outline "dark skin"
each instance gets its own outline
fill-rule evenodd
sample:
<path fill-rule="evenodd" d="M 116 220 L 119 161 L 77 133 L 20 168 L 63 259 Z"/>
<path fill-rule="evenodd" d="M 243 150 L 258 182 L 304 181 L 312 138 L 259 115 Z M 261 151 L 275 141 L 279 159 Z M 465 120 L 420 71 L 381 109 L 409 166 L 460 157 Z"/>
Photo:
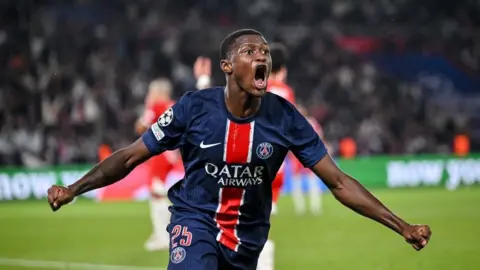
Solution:
<path fill-rule="evenodd" d="M 354 211 L 382 224 L 403 236 L 406 241 L 419 251 L 426 246 L 431 236 L 431 231 L 428 225 L 410 225 L 395 215 L 388 209 L 356 180 L 339 169 L 328 154 L 310 169 L 323 180 L 337 200 Z M 271 68 L 271 59 L 268 49 L 268 45 L 263 37 L 256 35 L 247 35 L 238 38 L 228 58 L 221 61 L 221 68 L 226 75 L 227 82 L 226 93 L 226 102 L 228 110 L 237 117 L 241 118 L 251 116 L 257 112 L 261 102 L 261 98 L 266 92 L 266 87 L 257 88 L 254 83 L 255 69 L 257 65 L 267 65 L 266 81 Z M 131 145 L 116 152 L 96 166 L 82 178 L 69 187 L 53 186 L 48 190 L 48 201 L 53 211 L 58 210 L 61 206 L 70 203 L 73 198 L 91 190 L 103 187 L 114 183 L 125 177 L 129 173 L 138 165 L 147 160 L 152 156 L 141 139 Z"/>
<path fill-rule="evenodd" d="M 231 48 L 229 59 L 221 60 L 220 65 L 221 69 L 226 75 L 227 82 L 226 95 L 226 102 L 228 110 L 235 116 L 241 118 L 246 118 L 256 113 L 260 107 L 261 97 L 265 95 L 266 91 L 266 83 L 264 88 L 257 88 L 254 83 L 255 70 L 257 66 L 265 66 L 265 80 L 267 80 L 271 69 L 271 59 L 268 45 L 263 37 L 256 35 L 246 35 L 241 37 L 237 38 L 236 44 Z"/>

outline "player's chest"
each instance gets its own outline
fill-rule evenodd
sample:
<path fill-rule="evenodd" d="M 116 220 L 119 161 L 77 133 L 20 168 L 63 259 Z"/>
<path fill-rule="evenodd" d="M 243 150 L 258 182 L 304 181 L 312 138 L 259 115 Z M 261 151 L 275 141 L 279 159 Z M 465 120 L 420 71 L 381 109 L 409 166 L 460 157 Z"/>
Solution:
<path fill-rule="evenodd" d="M 187 142 L 190 152 L 199 158 L 209 162 L 233 164 L 254 164 L 269 165 L 269 163 L 277 164 L 279 159 L 283 159 L 287 151 L 284 139 L 280 134 L 278 127 L 274 127 L 270 125 L 266 121 L 258 120 L 246 123 L 238 123 L 230 120 L 225 117 L 212 115 L 198 119 L 194 125 L 188 130 Z"/>

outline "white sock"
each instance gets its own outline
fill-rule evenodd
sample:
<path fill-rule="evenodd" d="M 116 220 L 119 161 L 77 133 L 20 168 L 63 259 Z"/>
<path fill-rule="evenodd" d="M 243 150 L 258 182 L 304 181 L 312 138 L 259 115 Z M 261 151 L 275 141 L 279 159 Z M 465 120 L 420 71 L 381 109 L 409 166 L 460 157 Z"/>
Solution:
<path fill-rule="evenodd" d="M 272 203 L 271 215 L 274 216 L 278 214 L 278 207 L 276 203 Z"/>
<path fill-rule="evenodd" d="M 293 177 L 292 186 L 292 196 L 294 204 L 295 212 L 298 214 L 304 214 L 305 212 L 305 202 L 302 187 L 301 177 L 297 175 Z"/>
<path fill-rule="evenodd" d="M 274 268 L 274 245 L 273 241 L 269 240 L 268 239 L 261 253 L 260 254 L 257 266 L 257 270 L 273 270 Z"/>
<path fill-rule="evenodd" d="M 308 181 L 310 205 L 310 210 L 313 214 L 317 214 L 321 213 L 322 209 L 322 203 L 321 198 L 322 200 L 322 193 L 320 189 L 319 190 L 318 180 L 316 176 L 314 175 L 309 175 L 308 177 Z"/>
<path fill-rule="evenodd" d="M 166 230 L 166 228 L 170 222 L 170 213 L 168 209 L 169 203 L 168 198 L 160 198 L 158 199 L 152 198 L 150 202 L 151 217 L 153 228 L 154 234 L 168 242 L 169 234 Z"/>

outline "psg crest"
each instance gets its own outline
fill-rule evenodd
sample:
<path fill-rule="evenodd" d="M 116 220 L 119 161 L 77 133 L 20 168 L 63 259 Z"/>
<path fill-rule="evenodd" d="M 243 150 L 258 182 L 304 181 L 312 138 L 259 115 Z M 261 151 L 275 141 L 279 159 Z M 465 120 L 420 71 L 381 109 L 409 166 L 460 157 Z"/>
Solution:
<path fill-rule="evenodd" d="M 273 147 L 270 143 L 266 142 L 263 142 L 257 146 L 256 153 L 258 157 L 262 159 L 266 159 L 270 157 L 272 155 L 273 151 Z"/>
<path fill-rule="evenodd" d="M 172 263 L 177 264 L 181 262 L 185 259 L 186 255 L 186 252 L 184 248 L 180 247 L 176 247 L 176 248 L 172 250 L 171 257 L 171 261 Z"/>
<path fill-rule="evenodd" d="M 162 114 L 157 121 L 159 125 L 164 127 L 169 125 L 173 119 L 174 115 L 173 114 L 173 110 L 174 109 L 170 108 Z"/>

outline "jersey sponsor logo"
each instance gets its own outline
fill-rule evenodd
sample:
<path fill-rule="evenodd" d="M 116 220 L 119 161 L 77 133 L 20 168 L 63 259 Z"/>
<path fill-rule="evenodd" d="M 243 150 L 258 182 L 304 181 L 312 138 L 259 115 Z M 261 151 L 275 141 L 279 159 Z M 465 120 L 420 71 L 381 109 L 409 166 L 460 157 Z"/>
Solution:
<path fill-rule="evenodd" d="M 200 145 L 200 148 L 204 149 L 216 146 L 221 144 L 220 142 L 218 143 L 208 144 L 204 144 L 204 141 L 202 141 Z"/>
<path fill-rule="evenodd" d="M 157 140 L 158 141 L 160 141 L 165 135 L 164 133 L 160 128 L 158 124 L 159 123 L 154 123 L 151 127 L 152 132 Z"/>
<path fill-rule="evenodd" d="M 257 146 L 256 153 L 259 158 L 263 159 L 267 159 L 272 155 L 273 151 L 273 147 L 270 143 L 266 142 L 263 142 Z"/>
<path fill-rule="evenodd" d="M 264 166 L 238 165 L 225 164 L 221 167 L 211 163 L 205 163 L 205 169 L 206 173 L 216 179 L 218 184 L 223 186 L 244 187 L 258 185 L 263 184 Z"/>
<path fill-rule="evenodd" d="M 171 261 L 172 263 L 177 264 L 181 262 L 185 259 L 186 255 L 186 250 L 182 247 L 177 247 L 173 249 L 171 255 Z"/>
<path fill-rule="evenodd" d="M 170 108 L 164 112 L 158 119 L 157 122 L 160 126 L 164 127 L 169 125 L 172 121 L 174 116 L 172 107 Z"/>

